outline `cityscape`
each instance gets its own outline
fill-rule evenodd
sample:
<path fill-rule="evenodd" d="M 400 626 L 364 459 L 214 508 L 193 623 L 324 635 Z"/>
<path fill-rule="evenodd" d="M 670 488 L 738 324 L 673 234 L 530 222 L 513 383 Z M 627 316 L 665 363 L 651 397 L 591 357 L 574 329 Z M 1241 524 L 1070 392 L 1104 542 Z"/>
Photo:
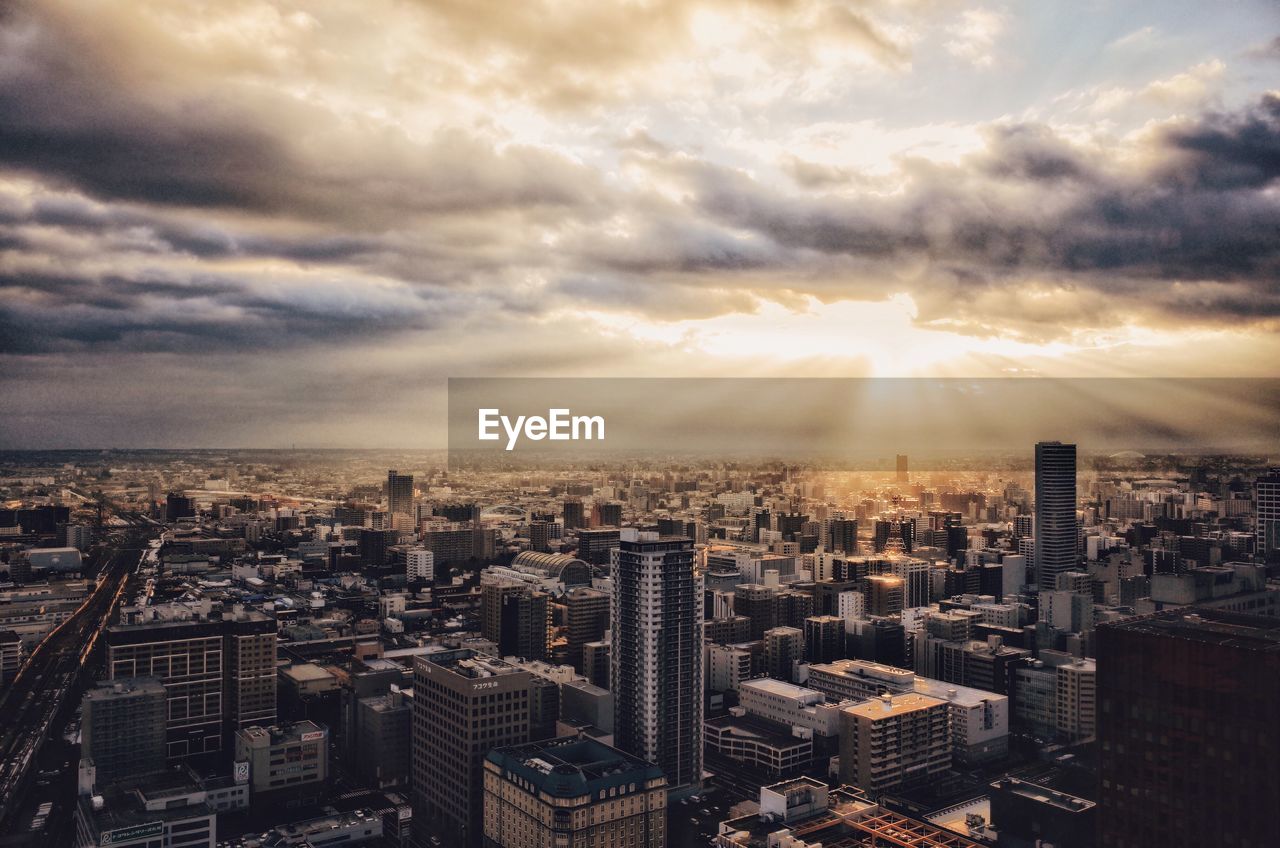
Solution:
<path fill-rule="evenodd" d="M 452 470 L 441 452 L 317 451 L 83 451 L 6 453 L 0 472 L 0 610 L 1 826 L 5 846 L 602 846 L 1004 846 L 1271 845 L 1280 779 L 1273 718 L 1280 704 L 1280 471 L 1266 456 L 1091 454 L 1076 444 L 1048 441 L 1025 446 L 1033 470 L 914 471 L 909 454 L 885 457 L 885 470 L 837 471 L 787 462 L 653 461 L 553 470 Z"/>
<path fill-rule="evenodd" d="M 1280 4 L 1272 0 L 518 0 L 0 0 L 0 848 L 1280 848 Z"/>

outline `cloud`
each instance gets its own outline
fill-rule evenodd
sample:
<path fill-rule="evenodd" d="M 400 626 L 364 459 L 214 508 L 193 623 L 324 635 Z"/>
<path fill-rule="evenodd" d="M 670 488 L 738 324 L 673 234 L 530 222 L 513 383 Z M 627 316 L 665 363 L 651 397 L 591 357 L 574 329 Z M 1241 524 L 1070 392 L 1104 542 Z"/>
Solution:
<path fill-rule="evenodd" d="M 994 49 L 997 41 L 1007 27 L 1008 17 L 1004 12 L 988 9 L 969 9 L 962 13 L 958 21 L 948 28 L 949 38 L 945 44 L 947 51 L 954 56 L 980 68 L 988 68 L 994 65 L 997 59 Z"/>
<path fill-rule="evenodd" d="M 210 391 L 207 404 L 188 386 L 175 394 L 201 416 L 229 403 L 315 433 L 307 416 L 332 418 L 344 404 L 307 402 L 318 391 L 363 401 L 447 372 L 677 372 L 692 348 L 666 331 L 692 321 L 711 327 L 808 326 L 775 316 L 830 312 L 837 337 L 860 303 L 911 301 L 914 326 L 965 343 L 996 336 L 1066 345 L 1089 333 L 1130 337 L 1179 331 L 1267 334 L 1278 328 L 1278 96 L 1248 91 L 1213 58 L 1182 69 L 1099 75 L 1061 95 L 1056 75 L 1016 107 L 942 101 L 984 85 L 1015 22 L 1014 11 L 967 10 L 936 0 L 709 0 L 612 4 L 530 2 L 498 14 L 472 3 L 371 0 L 370 4 L 138 1 L 101 16 L 88 0 L 10 6 L 0 21 L 0 383 L 26 433 L 39 433 L 38 416 L 65 414 L 90 382 L 157 405 L 185 368 Z M 754 359 L 706 356 L 698 367 L 736 369 Z M 109 389 L 93 388 L 91 407 L 119 412 Z M 834 349 L 816 368 L 863 367 Z M 1098 53 L 1112 34 L 1080 31 Z M 250 432 L 226 424 L 219 438 Z M 156 438 L 181 431 L 157 423 Z"/>

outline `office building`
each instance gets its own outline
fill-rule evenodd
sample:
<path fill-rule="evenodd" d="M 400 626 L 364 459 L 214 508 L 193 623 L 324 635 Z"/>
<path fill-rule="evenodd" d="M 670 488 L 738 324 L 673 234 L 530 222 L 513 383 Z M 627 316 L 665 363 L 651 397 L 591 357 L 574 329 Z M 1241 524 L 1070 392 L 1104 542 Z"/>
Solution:
<path fill-rule="evenodd" d="M 478 528 L 455 526 L 431 527 L 422 531 L 422 547 L 433 553 L 434 566 L 438 568 L 445 565 L 462 563 L 472 558 L 475 553 Z"/>
<path fill-rule="evenodd" d="M 550 596 L 525 584 L 497 579 L 481 584 L 481 605 L 482 637 L 498 645 L 499 655 L 534 660 L 545 660 L 547 656 L 550 615 Z"/>
<path fill-rule="evenodd" d="M 484 843 L 487 848 L 543 848 L 550 845 L 571 848 L 666 848 L 666 778 L 659 767 L 588 737 L 564 737 L 529 744 L 496 748 L 488 753 L 484 762 Z"/>
<path fill-rule="evenodd" d="M 11 630 L 0 630 L 0 691 L 17 676 L 18 672 L 21 667 L 23 654 L 21 637 L 15 632 Z"/>
<path fill-rule="evenodd" d="M 93 767 L 97 784 L 104 785 L 126 778 L 153 773 L 164 768 L 166 761 L 166 695 L 164 686 L 155 678 L 123 679 L 104 681 L 86 692 L 82 701 L 82 724 L 81 757 Z"/>
<path fill-rule="evenodd" d="M 409 777 L 412 717 L 411 696 L 393 684 L 386 694 L 357 699 L 353 717 L 355 771 L 366 785 L 377 788 L 406 785 Z"/>
<path fill-rule="evenodd" d="M 900 577 L 884 574 L 866 576 L 864 583 L 864 591 L 866 615 L 880 617 L 890 617 L 901 613 L 905 604 L 905 580 Z"/>
<path fill-rule="evenodd" d="M 1265 559 L 1270 558 L 1280 550 L 1280 467 L 1272 467 L 1267 474 L 1258 477 L 1255 483 L 1255 511 L 1256 517 L 1257 553 Z"/>
<path fill-rule="evenodd" d="M 587 643 L 602 640 L 609 628 L 610 597 L 607 592 L 587 587 L 578 587 L 566 592 L 561 602 L 564 607 L 567 632 L 566 660 L 579 672 L 584 672 L 584 648 Z"/>
<path fill-rule="evenodd" d="M 577 530 L 585 527 L 586 522 L 583 502 L 579 499 L 565 499 L 563 506 L 562 517 L 563 527 L 565 531 Z"/>
<path fill-rule="evenodd" d="M 329 776 L 328 753 L 329 732 L 327 728 L 310 721 L 302 721 L 295 724 L 269 727 L 252 726 L 237 731 L 235 738 L 235 761 L 249 763 L 250 788 L 255 801 L 262 795 L 277 803 L 294 804 L 313 802 L 322 797 Z"/>
<path fill-rule="evenodd" d="M 1276 835 L 1276 804 L 1280 799 L 1280 736 L 1275 717 L 1280 714 L 1280 619 L 1185 608 L 1098 626 L 1096 630 L 1099 762 L 1099 844 L 1105 848 L 1272 845 Z"/>
<path fill-rule="evenodd" d="M 858 553 L 858 540 L 857 536 L 858 526 L 857 519 L 833 519 L 828 522 L 827 534 L 825 542 L 828 551 L 852 555 Z"/>
<path fill-rule="evenodd" d="M 158 678 L 166 690 L 166 757 L 171 760 L 214 755 L 229 750 L 234 731 L 255 724 L 274 723 L 276 716 L 276 620 L 262 613 L 236 608 L 223 618 L 211 618 L 205 610 L 174 606 L 148 607 L 137 616 L 139 620 L 112 625 L 106 631 L 108 680 L 144 677 Z"/>
<path fill-rule="evenodd" d="M 829 663 L 844 657 L 845 623 L 843 619 L 833 614 L 806 618 L 804 624 L 804 660 L 810 663 Z"/>
<path fill-rule="evenodd" d="M 1077 487 L 1076 478 L 1077 460 L 1076 445 L 1056 442 L 1038 442 L 1035 447 L 1035 569 L 1038 587 L 1042 590 L 1056 590 L 1058 574 L 1076 570 L 1078 544 L 1076 511 L 1077 501 Z"/>
<path fill-rule="evenodd" d="M 83 792 L 79 795 L 75 810 L 75 845 L 79 848 L 170 848 L 213 848 L 217 843 L 217 814 L 209 787 L 184 769 L 173 769 L 130 781 L 125 785 L 106 784 L 98 794 Z"/>
<path fill-rule="evenodd" d="M 400 474 L 395 470 L 389 470 L 387 481 L 387 511 L 391 516 L 398 515 L 407 516 L 412 518 L 415 514 L 414 505 L 414 479 L 412 475 Z"/>
<path fill-rule="evenodd" d="M 424 547 L 412 548 L 406 552 L 406 577 L 409 582 L 424 582 L 431 583 L 434 579 L 434 553 Z"/>
<path fill-rule="evenodd" d="M 449 837 L 451 845 L 479 846 L 482 836 L 484 756 L 489 750 L 528 742 L 532 673 L 467 648 L 430 653 L 415 658 L 413 711 L 411 781 L 415 825 L 421 833 L 442 832 Z"/>
<path fill-rule="evenodd" d="M 613 588 L 610 673 L 615 702 L 615 740 L 619 748 L 662 768 L 671 787 L 700 786 L 702 754 L 703 675 L 702 580 L 695 572 L 693 540 L 676 537 L 661 538 L 651 533 L 636 533 L 634 540 L 622 539 L 611 570 Z"/>
<path fill-rule="evenodd" d="M 1032 846 L 1046 842 L 1076 848 L 1091 848 L 1095 843 L 1096 803 L 1045 786 L 1006 776 L 989 785 L 991 823 L 1000 835 L 998 845 L 1021 845 Z"/>
<path fill-rule="evenodd" d="M 804 632 L 798 628 L 788 627 L 777 627 L 764 632 L 763 645 L 764 673 L 770 677 L 784 681 L 792 681 L 794 664 L 804 659 Z"/>
<path fill-rule="evenodd" d="M 612 556 L 612 550 L 619 546 L 620 533 L 619 529 L 587 529 L 578 531 L 577 536 L 578 545 L 577 554 L 578 558 L 596 567 L 606 567 L 610 565 Z"/>
<path fill-rule="evenodd" d="M 872 796 L 908 789 L 936 780 L 951 767 L 950 719 L 946 702 L 926 695 L 907 693 L 896 695 L 887 694 L 841 710 L 840 777 L 843 782 L 855 784 Z"/>

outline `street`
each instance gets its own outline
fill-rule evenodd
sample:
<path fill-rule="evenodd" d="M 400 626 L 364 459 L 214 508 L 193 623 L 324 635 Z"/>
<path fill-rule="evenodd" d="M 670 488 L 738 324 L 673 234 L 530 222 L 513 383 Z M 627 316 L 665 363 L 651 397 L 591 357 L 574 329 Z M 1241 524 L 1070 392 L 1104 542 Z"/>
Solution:
<path fill-rule="evenodd" d="M 105 550 L 98 573 L 101 579 L 79 609 L 36 647 L 13 682 L 0 698 L 0 716 L 5 717 L 0 735 L 0 834 L 25 833 L 28 822 L 17 817 L 31 782 L 31 772 L 49 738 L 59 736 L 77 705 L 83 682 L 81 672 L 90 660 L 99 635 L 120 600 L 128 578 L 148 548 L 143 545 L 144 537 L 128 533 L 122 545 Z M 65 793 L 48 818 L 51 825 L 69 826 L 71 818 Z M 73 785 L 76 763 L 65 759 L 55 764 L 64 773 L 53 776 L 58 786 Z"/>

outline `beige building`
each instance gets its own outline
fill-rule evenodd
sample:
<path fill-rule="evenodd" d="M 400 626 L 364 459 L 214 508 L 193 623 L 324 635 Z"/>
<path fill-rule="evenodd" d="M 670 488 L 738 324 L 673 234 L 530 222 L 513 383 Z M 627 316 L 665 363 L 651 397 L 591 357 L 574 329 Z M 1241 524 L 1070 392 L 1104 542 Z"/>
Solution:
<path fill-rule="evenodd" d="M 875 795 L 928 782 L 948 770 L 951 764 L 950 720 L 948 702 L 915 692 L 895 695 L 884 695 L 844 709 L 841 714 L 840 777 L 843 782 L 855 784 L 868 793 Z"/>
<path fill-rule="evenodd" d="M 614 848 L 664 848 L 666 829 L 666 779 L 659 767 L 588 737 L 567 737 L 492 750 L 484 762 L 484 845 L 488 848 Z"/>

